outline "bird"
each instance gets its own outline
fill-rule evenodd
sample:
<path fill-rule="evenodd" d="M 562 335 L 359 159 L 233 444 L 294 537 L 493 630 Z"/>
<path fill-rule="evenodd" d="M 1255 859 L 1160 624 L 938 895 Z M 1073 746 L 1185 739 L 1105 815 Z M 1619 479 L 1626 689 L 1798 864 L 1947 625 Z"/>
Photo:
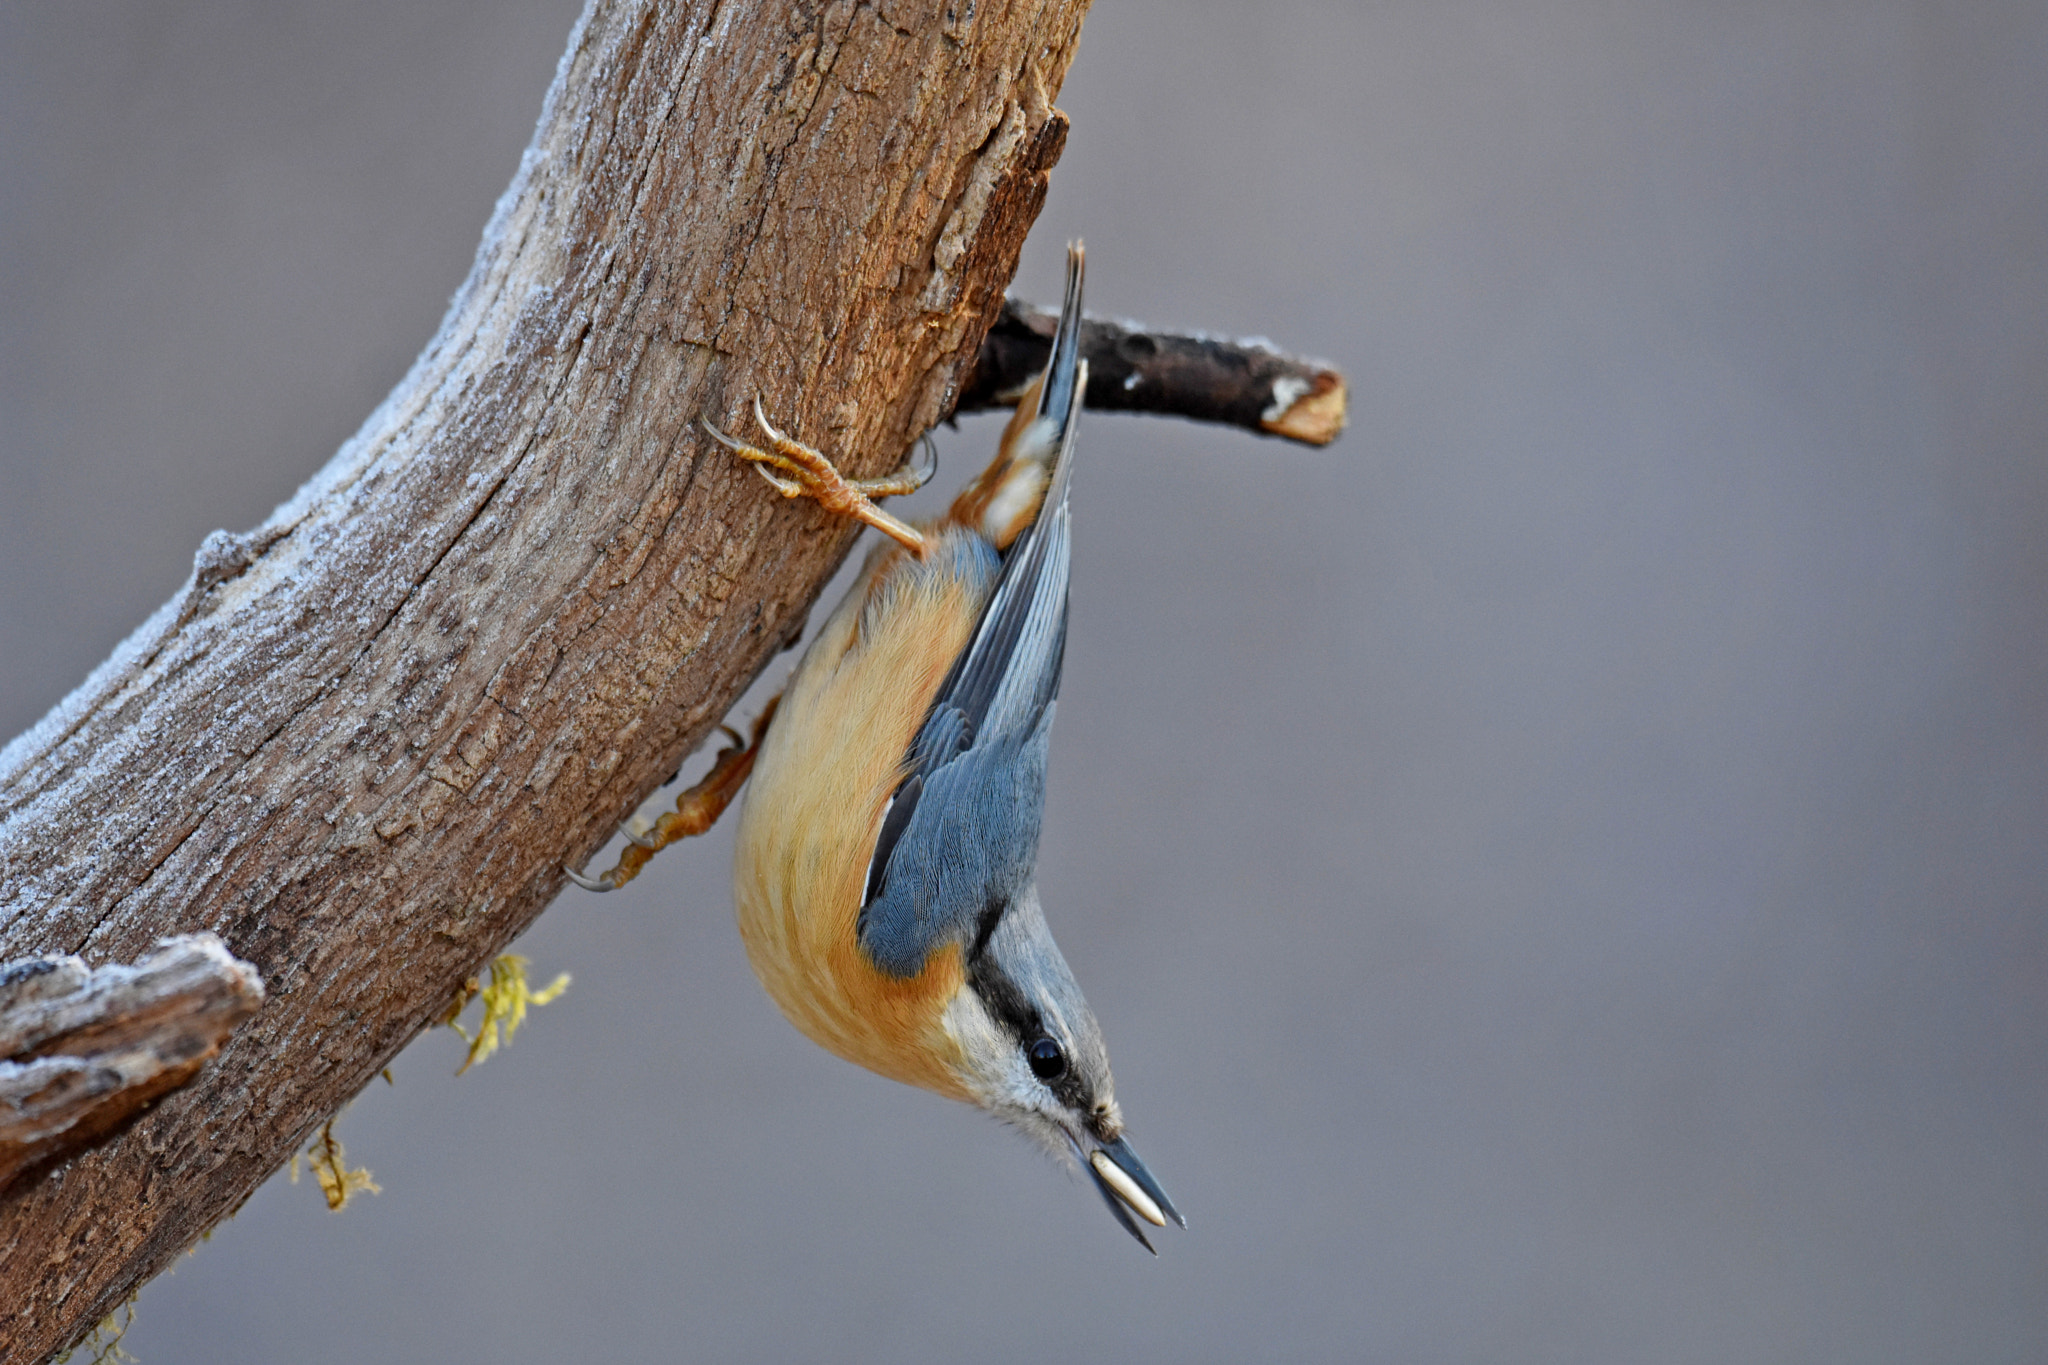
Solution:
<path fill-rule="evenodd" d="M 1023 394 L 992 461 L 935 522 L 914 527 L 881 510 L 875 499 L 913 491 L 930 476 L 930 464 L 866 482 L 843 477 L 824 454 L 778 431 L 754 400 L 767 449 L 703 426 L 786 498 L 807 498 L 884 533 L 859 579 L 817 634 L 749 742 L 734 741 L 670 814 L 628 828 L 632 842 L 613 871 L 577 884 L 604 891 L 625 882 L 661 844 L 705 828 L 745 782 L 736 837 L 734 896 L 740 935 L 753 970 L 784 1015 L 816 1044 L 878 1074 L 979 1106 L 1085 1172 L 1120 1225 L 1156 1255 L 1142 1227 L 1187 1222 L 1129 1142 L 1101 1030 L 1047 925 L 1036 874 L 1049 744 L 1066 645 L 1071 546 L 1070 486 L 1087 369 L 1079 344 L 1085 250 L 1070 245 L 1063 305 L 1046 368 Z"/>

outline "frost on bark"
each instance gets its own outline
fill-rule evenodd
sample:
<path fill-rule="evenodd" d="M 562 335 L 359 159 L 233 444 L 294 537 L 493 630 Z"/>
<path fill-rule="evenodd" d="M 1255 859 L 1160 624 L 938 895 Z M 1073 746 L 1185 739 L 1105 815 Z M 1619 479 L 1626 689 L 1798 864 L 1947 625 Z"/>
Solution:
<path fill-rule="evenodd" d="M 455 989 L 534 918 L 635 803 L 672 772 L 800 624 L 855 531 L 809 505 L 776 499 L 696 428 L 699 416 L 739 430 L 757 391 L 780 425 L 842 457 L 852 474 L 879 474 L 950 407 L 1041 201 L 1066 126 L 1052 106 L 1079 32 L 1082 0 L 872 4 L 592 2 L 572 36 L 529 151 L 439 332 L 385 403 L 295 498 L 252 532 L 209 536 L 190 582 L 51 715 L 0 753 L 0 960 L 56 954 L 132 963 L 168 935 L 211 931 L 262 975 L 269 999 L 208 1067 L 107 1144 L 0 1193 L 0 1360 L 39 1361 L 74 1339 L 239 1202 L 447 1005 Z"/>

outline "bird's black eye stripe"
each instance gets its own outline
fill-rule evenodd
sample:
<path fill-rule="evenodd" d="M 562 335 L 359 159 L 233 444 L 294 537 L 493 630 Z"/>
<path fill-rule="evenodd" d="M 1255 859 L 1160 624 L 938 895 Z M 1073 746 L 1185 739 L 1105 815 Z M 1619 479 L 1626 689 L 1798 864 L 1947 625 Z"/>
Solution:
<path fill-rule="evenodd" d="M 967 954 L 971 967 L 980 965 L 985 956 L 990 940 L 1009 908 L 1009 903 L 1003 899 L 991 898 L 977 917 L 975 936 Z"/>
<path fill-rule="evenodd" d="M 1008 908 L 1007 902 L 992 899 L 980 914 L 975 938 L 967 954 L 968 984 L 980 998 L 991 1015 L 1003 1025 L 1014 1039 L 1033 1040 L 1044 1032 L 1038 1010 L 1029 998 L 1008 975 L 988 946 Z"/>
<path fill-rule="evenodd" d="M 996 955 L 990 951 L 990 943 L 1010 906 L 999 900 L 991 900 L 979 917 L 976 936 L 967 954 L 968 984 L 988 1011 L 1017 1044 L 1034 1073 L 1063 1104 L 1083 1112 L 1093 1103 L 1086 1072 L 1074 1066 L 1063 1045 L 1051 1036 L 1036 1004 L 1003 969 Z M 1052 1054 L 1042 1061 L 1035 1055 L 1041 1045 L 1052 1048 Z"/>
<path fill-rule="evenodd" d="M 1041 1036 L 1030 1044 L 1026 1051 L 1027 1059 L 1032 1071 L 1041 1081 L 1048 1082 L 1056 1080 L 1066 1073 L 1068 1063 L 1064 1050 L 1056 1040 L 1048 1036 Z"/>

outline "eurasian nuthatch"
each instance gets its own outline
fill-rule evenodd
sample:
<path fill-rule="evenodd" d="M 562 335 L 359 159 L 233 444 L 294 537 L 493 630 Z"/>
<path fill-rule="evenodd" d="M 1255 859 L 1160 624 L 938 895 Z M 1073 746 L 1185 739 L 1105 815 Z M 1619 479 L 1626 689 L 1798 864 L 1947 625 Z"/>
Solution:
<path fill-rule="evenodd" d="M 1080 1162 L 1123 1227 L 1151 1249 L 1136 1220 L 1186 1223 L 1125 1138 L 1102 1034 L 1046 924 L 1035 879 L 1047 756 L 1066 639 L 1070 538 L 1068 494 L 1087 367 L 1078 354 L 1083 252 L 1071 247 L 1063 308 L 1047 368 L 1020 402 L 993 461 L 937 522 L 918 530 L 880 510 L 873 498 L 913 490 L 924 478 L 908 470 L 871 482 L 844 479 L 822 454 L 778 433 L 755 406 L 768 451 L 708 429 L 787 497 L 806 496 L 889 535 L 803 656 L 766 728 L 749 747 L 727 749 L 710 775 L 654 825 L 636 829 L 619 867 L 584 886 L 607 890 L 631 876 L 657 846 L 707 826 L 752 770 L 739 824 L 734 882 L 739 928 L 754 971 L 790 1021 L 821 1046 L 880 1074 L 976 1104 Z"/>

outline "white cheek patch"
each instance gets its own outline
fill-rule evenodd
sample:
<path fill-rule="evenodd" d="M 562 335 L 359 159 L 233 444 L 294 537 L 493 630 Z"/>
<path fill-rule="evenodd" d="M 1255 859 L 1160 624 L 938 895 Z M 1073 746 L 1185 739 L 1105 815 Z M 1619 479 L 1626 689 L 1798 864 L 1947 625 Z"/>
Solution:
<path fill-rule="evenodd" d="M 1006 1055 L 1010 1050 L 1007 1040 L 973 990 L 963 988 L 955 993 L 948 1003 L 942 1018 L 945 1030 L 959 1047 L 965 1066 L 965 1081 L 979 1103 L 986 1107 L 1005 1102 L 1010 1098 L 1004 1085 Z"/>
<path fill-rule="evenodd" d="M 977 1105 L 1024 1133 L 1055 1158 L 1077 1161 L 1079 1157 L 1065 1131 L 1043 1112 L 1044 1090 L 1011 1038 L 998 1026 L 971 988 L 956 993 L 943 1014 L 944 1027 L 960 1047 L 965 1065 L 964 1081 Z"/>

